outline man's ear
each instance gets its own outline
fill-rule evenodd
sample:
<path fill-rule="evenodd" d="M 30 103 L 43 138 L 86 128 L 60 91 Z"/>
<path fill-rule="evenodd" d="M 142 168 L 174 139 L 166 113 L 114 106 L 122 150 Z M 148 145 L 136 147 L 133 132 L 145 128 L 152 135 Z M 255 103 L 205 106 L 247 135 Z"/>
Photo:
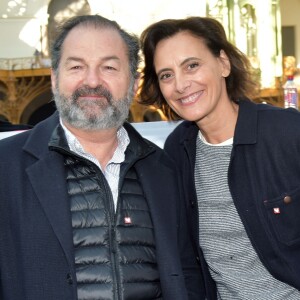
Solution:
<path fill-rule="evenodd" d="M 54 91 L 57 87 L 56 88 L 57 80 L 56 72 L 51 68 L 51 81 L 52 91 Z"/>
<path fill-rule="evenodd" d="M 139 71 L 136 75 L 136 76 L 133 89 L 134 93 L 135 94 L 136 94 L 139 88 L 139 86 L 141 78 L 141 74 Z"/>
<path fill-rule="evenodd" d="M 228 77 L 230 73 L 231 69 L 231 66 L 230 61 L 227 55 L 223 49 L 222 51 L 221 49 L 219 58 L 222 65 L 222 76 L 224 77 Z"/>

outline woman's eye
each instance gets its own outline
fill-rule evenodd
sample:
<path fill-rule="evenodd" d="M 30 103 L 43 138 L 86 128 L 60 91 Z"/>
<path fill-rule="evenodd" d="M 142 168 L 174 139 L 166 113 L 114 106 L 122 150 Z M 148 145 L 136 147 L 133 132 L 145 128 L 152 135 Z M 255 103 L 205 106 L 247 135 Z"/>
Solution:
<path fill-rule="evenodd" d="M 167 73 L 165 74 L 161 74 L 159 78 L 160 80 L 164 80 L 170 78 L 171 76 L 171 74 Z"/>

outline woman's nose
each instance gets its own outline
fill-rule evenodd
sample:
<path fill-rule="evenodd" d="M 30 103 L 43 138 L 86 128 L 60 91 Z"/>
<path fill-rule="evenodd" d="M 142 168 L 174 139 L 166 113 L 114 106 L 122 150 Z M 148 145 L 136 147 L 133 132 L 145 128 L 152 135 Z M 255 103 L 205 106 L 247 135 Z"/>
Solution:
<path fill-rule="evenodd" d="M 183 93 L 191 86 L 191 82 L 187 78 L 181 77 L 177 77 L 176 80 L 176 88 L 179 93 Z"/>

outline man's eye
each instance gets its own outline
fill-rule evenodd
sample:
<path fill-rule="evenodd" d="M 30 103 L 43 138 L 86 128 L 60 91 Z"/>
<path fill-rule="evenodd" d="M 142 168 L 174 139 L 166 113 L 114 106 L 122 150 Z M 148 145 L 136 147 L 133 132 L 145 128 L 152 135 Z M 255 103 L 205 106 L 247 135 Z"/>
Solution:
<path fill-rule="evenodd" d="M 193 64 L 189 64 L 188 67 L 189 69 L 193 69 L 199 66 L 199 63 L 191 63 Z"/>
<path fill-rule="evenodd" d="M 76 70 L 83 68 L 80 66 L 72 66 L 71 69 Z"/>
<path fill-rule="evenodd" d="M 106 66 L 105 68 L 109 70 L 115 70 L 117 69 L 112 66 Z"/>

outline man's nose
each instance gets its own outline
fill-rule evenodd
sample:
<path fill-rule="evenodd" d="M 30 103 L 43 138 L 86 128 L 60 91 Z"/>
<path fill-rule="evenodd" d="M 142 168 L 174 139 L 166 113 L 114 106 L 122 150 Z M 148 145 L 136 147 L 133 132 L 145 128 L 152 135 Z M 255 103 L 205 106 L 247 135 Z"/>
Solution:
<path fill-rule="evenodd" d="M 88 69 L 85 75 L 84 82 L 84 84 L 90 87 L 94 88 L 103 83 L 103 79 L 100 71 L 99 70 L 90 68 L 91 69 Z"/>

